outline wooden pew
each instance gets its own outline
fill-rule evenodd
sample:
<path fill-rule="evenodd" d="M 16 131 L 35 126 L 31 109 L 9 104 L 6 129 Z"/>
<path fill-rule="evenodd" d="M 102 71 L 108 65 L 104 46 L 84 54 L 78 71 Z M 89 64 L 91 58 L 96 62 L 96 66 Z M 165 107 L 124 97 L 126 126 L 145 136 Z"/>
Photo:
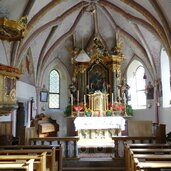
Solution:
<path fill-rule="evenodd" d="M 169 154 L 131 154 L 130 157 L 130 165 L 129 163 L 130 168 L 128 168 L 132 171 L 133 169 L 136 170 L 137 166 L 138 165 L 136 161 L 138 161 L 138 163 L 141 162 L 154 162 L 152 161 L 157 162 L 155 161 L 162 162 L 160 161 L 165 162 L 166 162 L 170 161 L 171 163 L 171 155 Z"/>
<path fill-rule="evenodd" d="M 49 145 L 56 144 L 58 145 L 63 144 L 64 146 L 64 148 L 62 150 L 66 153 L 62 153 L 64 154 L 63 158 L 70 159 L 78 159 L 77 150 L 77 143 L 79 139 L 79 137 L 77 136 L 68 136 L 66 137 L 52 137 L 36 138 L 31 138 L 29 139 L 29 143 L 32 145 L 41 145 L 39 144 L 43 145 L 47 144 Z M 70 153 L 69 155 L 69 144 L 70 142 L 73 143 L 73 149 L 72 154 L 73 152 L 72 156 Z"/>
<path fill-rule="evenodd" d="M 120 157 L 119 154 L 119 142 L 123 142 L 123 144 L 126 142 L 131 141 L 131 143 L 135 143 L 135 141 L 140 141 L 138 142 L 143 143 L 147 141 L 149 142 L 147 143 L 152 143 L 157 140 L 157 137 L 152 136 L 150 137 L 138 137 L 124 136 L 112 136 L 112 140 L 114 140 L 115 152 L 115 156 L 116 158 Z"/>
<path fill-rule="evenodd" d="M 126 170 L 129 171 L 136 170 L 137 168 L 140 169 L 139 165 L 142 161 L 143 158 L 143 162 L 147 162 L 147 160 L 150 160 L 151 163 L 154 159 L 154 162 L 158 161 L 167 162 L 171 160 L 171 146 L 167 144 L 149 144 L 149 147 L 148 144 L 144 145 L 137 144 L 125 144 L 125 152 Z M 137 148 L 139 147 L 145 147 L 143 148 Z M 145 163 L 144 167 L 147 167 Z M 162 167 L 160 168 L 163 168 L 163 165 L 161 165 Z M 138 165 L 137 163 L 138 160 Z M 141 163 L 140 165 L 142 166 Z M 136 161 L 135 159 L 136 157 Z M 140 158 L 140 162 L 139 160 Z"/>
<path fill-rule="evenodd" d="M 171 169 L 171 162 L 169 161 L 149 161 L 141 162 L 136 158 L 134 158 L 134 161 L 135 165 L 133 169 L 130 171 L 142 171 L 142 170 L 144 171 L 154 169 Z"/>
<path fill-rule="evenodd" d="M 55 171 L 59 169 L 56 169 L 59 167 L 55 165 L 55 148 L 53 147 L 50 149 L 20 149 L 16 150 L 16 149 L 11 150 L 13 149 L 7 150 L 9 149 L 5 150 L 6 149 L 0 150 L 0 155 L 40 155 L 44 152 L 48 153 L 46 155 L 46 161 L 47 169 L 48 167 L 51 171 Z"/>
<path fill-rule="evenodd" d="M 151 144 L 140 144 L 142 143 L 138 144 L 137 143 L 135 144 L 130 144 L 128 145 L 130 149 L 131 148 L 171 148 L 171 144 L 166 144 L 168 143 L 164 144 L 160 143 L 154 144 L 155 143 Z"/>
<path fill-rule="evenodd" d="M 34 170 L 39 171 L 44 171 L 48 170 L 46 168 L 46 152 L 44 152 L 40 155 L 8 155 L 10 154 L 6 155 L 0 155 L 0 162 L 5 162 L 3 161 L 8 162 L 6 161 L 10 162 L 8 161 L 13 162 L 18 162 L 16 163 L 23 161 L 27 161 L 33 159 L 34 159 Z"/>
<path fill-rule="evenodd" d="M 14 161 L 14 162 L 9 161 L 5 162 L 0 162 L 0 170 L 3 169 L 3 170 L 10 169 L 22 169 L 23 171 L 23 169 L 27 171 L 33 171 L 33 167 L 34 159 L 31 159 L 27 161 L 25 162 L 26 161 L 21 162 L 23 161 L 18 162 Z"/>
<path fill-rule="evenodd" d="M 47 149 L 52 150 L 52 154 L 47 153 L 47 158 L 46 163 L 47 161 L 47 167 L 50 167 L 52 171 L 53 170 L 55 169 L 55 171 L 56 171 L 56 167 L 58 167 L 58 171 L 62 171 L 62 149 L 61 145 L 33 145 L 8 145 L 6 146 L 0 146 L 0 150 L 8 150 L 6 149 L 10 150 L 14 149 L 18 150 L 22 149 L 27 150 L 31 149 L 34 150 L 32 149 L 40 150 L 41 153 L 43 149 L 44 150 L 49 150 Z M 36 152 L 38 152 L 37 150 Z"/>
<path fill-rule="evenodd" d="M 124 146 L 124 152 L 125 162 L 126 168 L 129 168 L 131 158 L 130 160 L 130 158 L 132 154 L 131 155 L 130 150 L 133 150 L 135 154 L 136 153 L 140 153 L 142 154 L 147 153 L 145 154 L 154 153 L 152 154 L 157 153 L 166 153 L 166 154 L 170 153 L 171 145 L 167 144 L 129 144 L 125 143 Z M 167 150 L 162 150 L 162 149 L 166 149 Z"/>

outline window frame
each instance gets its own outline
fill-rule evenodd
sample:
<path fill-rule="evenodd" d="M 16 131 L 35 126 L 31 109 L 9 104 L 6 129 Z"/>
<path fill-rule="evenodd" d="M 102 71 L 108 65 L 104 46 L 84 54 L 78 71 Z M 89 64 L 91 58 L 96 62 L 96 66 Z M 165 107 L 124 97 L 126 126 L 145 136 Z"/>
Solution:
<path fill-rule="evenodd" d="M 144 92 L 145 94 L 146 90 L 145 88 L 146 84 L 146 82 L 144 79 L 144 89 L 140 88 L 138 88 L 137 80 L 139 82 L 137 79 L 137 75 L 136 77 L 137 73 L 138 70 L 141 66 L 144 70 L 145 73 L 145 68 L 143 64 L 139 60 L 135 59 L 130 63 L 130 67 L 131 67 L 129 71 L 129 67 L 128 66 L 127 73 L 127 77 L 130 77 L 130 80 L 128 82 L 129 85 L 130 83 L 129 87 L 130 85 L 130 90 L 132 86 L 131 86 L 130 82 L 136 82 L 132 85 L 135 85 L 133 86 L 135 89 L 135 91 L 133 97 L 135 96 L 136 97 L 135 101 L 131 100 L 132 101 L 128 101 L 128 104 L 132 106 L 134 110 L 137 110 L 142 109 L 142 110 L 147 108 L 147 100 L 145 97 L 144 101 L 145 99 L 145 104 L 143 105 L 142 106 L 139 102 L 138 93 L 140 92 Z M 130 94 L 132 99 L 132 91 L 129 90 L 130 93 L 129 94 L 130 97 Z M 135 63 L 135 64 L 133 63 L 134 61 Z M 132 63 L 133 66 L 131 66 Z M 132 80 L 135 79 L 134 81 Z M 143 77 L 142 78 L 143 80 Z"/>
<path fill-rule="evenodd" d="M 53 69 L 52 69 L 49 74 L 49 93 L 48 104 L 48 108 L 51 109 L 60 109 L 60 79 L 60 75 L 58 71 L 59 70 Z M 53 71 L 56 71 L 58 75 L 59 79 L 59 85 L 58 83 L 59 87 L 58 86 L 59 91 L 57 93 L 53 92 L 50 91 L 50 76 Z M 50 95 L 53 95 L 51 94 L 55 94 L 59 96 L 59 101 L 58 105 L 59 107 L 55 108 L 50 107 Z"/>

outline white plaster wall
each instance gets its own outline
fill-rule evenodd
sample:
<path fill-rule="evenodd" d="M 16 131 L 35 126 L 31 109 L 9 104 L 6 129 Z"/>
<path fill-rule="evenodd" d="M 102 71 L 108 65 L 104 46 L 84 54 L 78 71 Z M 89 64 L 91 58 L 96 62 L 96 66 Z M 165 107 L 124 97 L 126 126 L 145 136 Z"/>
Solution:
<path fill-rule="evenodd" d="M 166 133 L 171 132 L 171 108 L 170 107 L 168 108 L 161 108 L 163 107 L 159 108 L 159 120 L 161 124 L 166 124 Z"/>
<path fill-rule="evenodd" d="M 22 101 L 27 101 L 31 100 L 32 96 L 35 100 L 36 103 L 36 91 L 35 87 L 29 84 L 25 83 L 21 81 L 17 81 L 16 84 L 16 96 L 17 100 Z M 34 118 L 36 114 L 36 110 L 33 110 L 33 116 Z M 36 104 L 34 104 L 35 106 L 36 109 Z"/>

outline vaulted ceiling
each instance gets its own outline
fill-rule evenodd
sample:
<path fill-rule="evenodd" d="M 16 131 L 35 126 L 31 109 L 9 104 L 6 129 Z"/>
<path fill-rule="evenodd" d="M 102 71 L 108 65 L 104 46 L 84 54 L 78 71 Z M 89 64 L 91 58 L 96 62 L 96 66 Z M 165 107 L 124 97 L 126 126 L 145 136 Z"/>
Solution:
<path fill-rule="evenodd" d="M 57 59 L 61 62 L 69 73 L 72 73 L 71 59 L 74 52 L 78 49 L 83 48 L 90 55 L 90 48 L 94 38 L 99 37 L 103 45 L 111 55 L 116 43 L 116 38 L 123 42 L 123 48 L 122 52 L 124 56 L 124 60 L 122 64 L 123 72 L 131 61 L 136 57 L 145 65 L 154 79 L 156 79 L 160 69 L 160 65 L 159 60 L 161 48 L 164 47 L 169 56 L 171 56 L 171 0 L 60 0 L 0 0 L 0 15 L 1 17 L 5 16 L 11 19 L 17 20 L 26 15 L 28 19 L 27 34 L 23 40 L 19 42 L 10 42 L 10 55 L 9 57 L 10 65 L 19 66 L 21 61 L 24 57 L 27 50 L 30 46 L 32 52 L 34 63 L 34 67 L 36 78 L 40 77 L 46 67 L 52 63 Z M 4 45 L 8 43 L 3 41 Z"/>

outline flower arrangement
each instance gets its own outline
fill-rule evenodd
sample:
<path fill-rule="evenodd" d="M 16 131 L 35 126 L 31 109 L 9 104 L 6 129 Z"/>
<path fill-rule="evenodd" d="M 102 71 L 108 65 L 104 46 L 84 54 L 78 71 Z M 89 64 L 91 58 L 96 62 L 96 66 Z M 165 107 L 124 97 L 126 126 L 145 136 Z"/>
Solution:
<path fill-rule="evenodd" d="M 106 110 L 106 116 L 111 116 L 112 114 L 112 110 L 108 110 L 110 109 Z"/>
<path fill-rule="evenodd" d="M 112 108 L 113 108 L 114 111 L 123 111 L 125 109 L 125 105 L 123 104 L 118 104 L 120 103 L 116 104 L 118 103 L 114 104 Z"/>
<path fill-rule="evenodd" d="M 73 105 L 73 110 L 76 111 L 82 111 L 84 108 L 82 104 L 78 104 L 80 105 Z"/>
<path fill-rule="evenodd" d="M 85 115 L 87 116 L 91 116 L 92 114 L 92 110 L 89 108 L 85 108 Z"/>

